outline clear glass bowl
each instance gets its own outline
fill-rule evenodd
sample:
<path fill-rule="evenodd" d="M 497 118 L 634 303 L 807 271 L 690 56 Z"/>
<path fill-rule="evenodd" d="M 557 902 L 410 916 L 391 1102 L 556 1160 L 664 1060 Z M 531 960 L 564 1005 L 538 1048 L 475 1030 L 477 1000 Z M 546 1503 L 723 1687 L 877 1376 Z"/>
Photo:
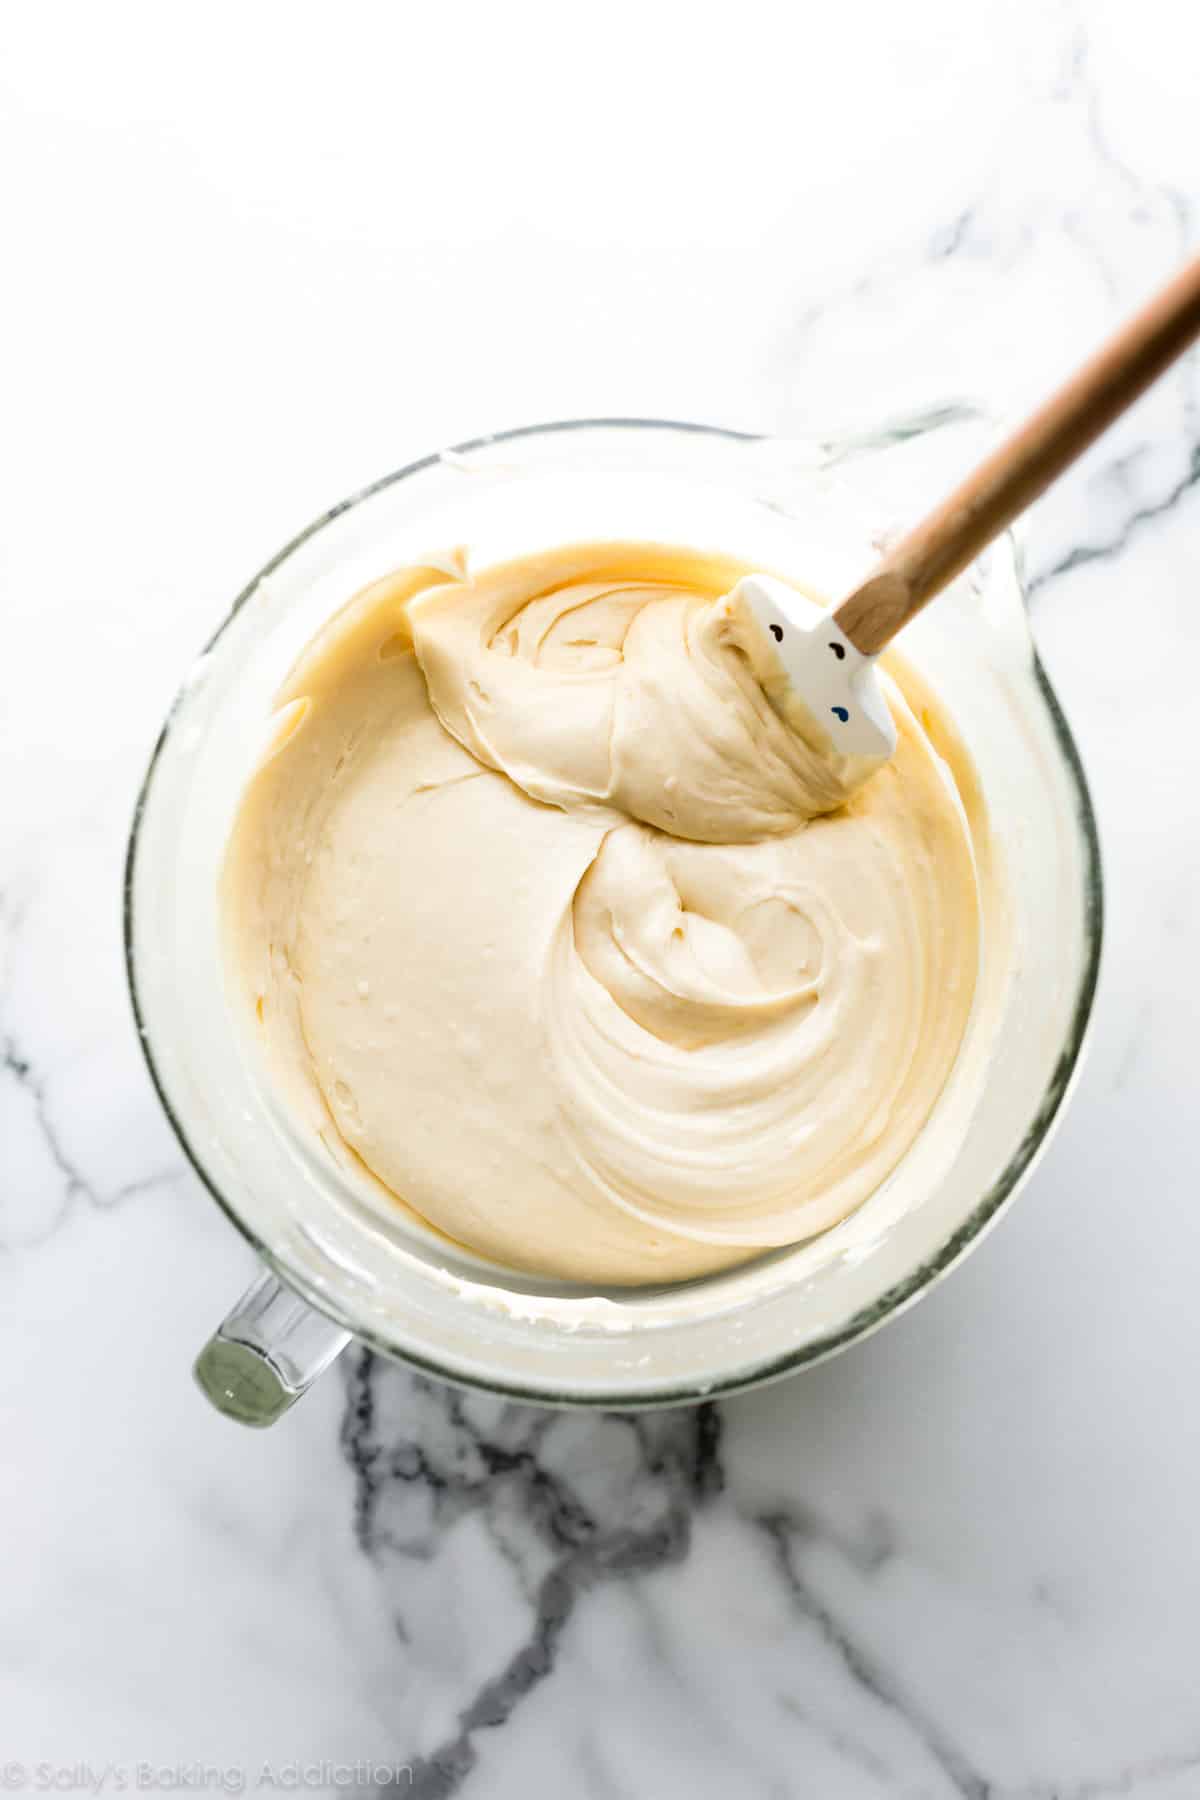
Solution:
<path fill-rule="evenodd" d="M 987 802 L 1007 900 L 986 925 L 999 1024 L 992 1040 L 973 1029 L 933 1120 L 891 1179 L 849 1219 L 811 1243 L 765 1255 L 733 1271 L 667 1288 L 588 1292 L 491 1266 L 406 1219 L 367 1208 L 281 1109 L 226 1008 L 218 935 L 216 876 L 250 755 L 286 668 L 323 619 L 362 585 L 397 566 L 465 542 L 487 557 L 579 538 L 637 537 L 710 544 L 765 566 L 790 567 L 830 594 L 862 572 L 882 534 L 915 516 L 975 451 L 967 417 L 916 419 L 850 442 L 787 443 L 660 421 L 583 421 L 521 429 L 424 458 L 344 501 L 298 536 L 250 583 L 185 681 L 158 740 L 135 812 L 126 872 L 126 952 L 133 1006 L 151 1074 L 174 1129 L 201 1180 L 269 1266 L 201 1355 L 196 1373 L 217 1405 L 252 1424 L 270 1423 L 353 1336 L 444 1378 L 539 1402 L 629 1407 L 686 1402 L 775 1379 L 835 1352 L 910 1305 L 975 1244 L 1028 1174 L 1063 1103 L 1080 1055 L 1098 973 L 1102 907 L 1098 837 L 1079 756 L 1029 635 L 1012 541 L 1001 543 L 904 634 L 904 654 L 943 696 L 971 750 Z"/>

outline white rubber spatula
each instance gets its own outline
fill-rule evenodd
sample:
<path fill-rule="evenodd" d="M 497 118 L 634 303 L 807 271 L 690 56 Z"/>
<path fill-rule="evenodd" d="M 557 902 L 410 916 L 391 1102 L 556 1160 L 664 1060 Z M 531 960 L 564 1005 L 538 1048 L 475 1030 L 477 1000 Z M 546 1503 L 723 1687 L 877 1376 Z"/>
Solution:
<path fill-rule="evenodd" d="M 895 750 L 896 731 L 875 671 L 875 659 L 897 633 L 1023 511 L 1200 335 L 1200 261 L 1198 257 L 949 495 L 947 499 L 895 545 L 867 577 L 828 613 L 807 617 L 788 585 L 769 576 L 748 576 L 733 590 L 731 605 L 743 604 L 773 641 L 788 687 L 775 686 L 774 701 L 786 715 L 799 702 L 799 714 L 837 754 L 862 759 L 862 779 Z"/>

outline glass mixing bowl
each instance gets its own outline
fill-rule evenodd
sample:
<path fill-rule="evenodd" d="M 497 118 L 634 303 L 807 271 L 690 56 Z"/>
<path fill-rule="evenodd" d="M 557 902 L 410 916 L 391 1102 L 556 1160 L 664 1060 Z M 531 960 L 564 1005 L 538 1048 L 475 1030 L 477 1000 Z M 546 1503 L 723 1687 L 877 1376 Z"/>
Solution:
<path fill-rule="evenodd" d="M 885 533 L 912 519 L 970 459 L 975 425 L 961 414 L 911 421 L 850 441 L 796 443 L 658 421 L 588 421 L 527 428 L 435 454 L 371 485 L 302 531 L 248 586 L 184 683 L 157 743 L 135 812 L 126 872 L 126 950 L 134 1012 L 152 1078 L 194 1170 L 267 1266 L 200 1355 L 196 1374 L 216 1405 L 249 1423 L 270 1424 L 353 1337 L 443 1378 L 542 1403 L 632 1407 L 686 1402 L 768 1381 L 806 1366 L 872 1331 L 926 1291 L 980 1239 L 1033 1166 L 1072 1082 L 1096 986 L 1101 932 L 1101 876 L 1095 823 L 1078 754 L 1029 636 L 1013 542 L 1005 539 L 904 633 L 903 654 L 942 696 L 972 754 L 989 813 L 1003 899 L 985 923 L 992 1032 L 972 1027 L 935 1115 L 892 1177 L 846 1221 L 814 1240 L 710 1277 L 664 1288 L 585 1291 L 489 1265 L 404 1216 L 366 1208 L 328 1156 L 300 1137 L 235 1026 L 224 995 L 217 908 L 218 869 L 239 793 L 283 674 L 320 622 L 369 580 L 462 543 L 483 559 L 583 538 L 651 538 L 721 548 L 760 566 L 790 569 L 830 596 L 861 574 Z"/>

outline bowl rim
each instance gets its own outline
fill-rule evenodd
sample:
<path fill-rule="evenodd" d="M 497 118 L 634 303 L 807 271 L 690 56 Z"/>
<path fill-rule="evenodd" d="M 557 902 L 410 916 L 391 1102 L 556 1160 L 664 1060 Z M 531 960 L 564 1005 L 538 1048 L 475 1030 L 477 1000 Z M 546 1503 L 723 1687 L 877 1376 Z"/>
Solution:
<path fill-rule="evenodd" d="M 1031 1173 L 1048 1143 L 1080 1068 L 1098 982 L 1104 930 L 1104 893 L 1098 825 L 1080 755 L 1063 710 L 1035 648 L 1032 661 L 1034 679 L 1074 793 L 1083 859 L 1083 955 L 1066 1038 L 1039 1105 L 1009 1161 L 966 1218 L 931 1255 L 840 1326 L 800 1346 L 714 1382 L 682 1383 L 670 1389 L 562 1392 L 499 1379 L 474 1378 L 407 1347 L 399 1347 L 353 1317 L 267 1245 L 234 1208 L 208 1170 L 174 1109 L 154 1054 L 139 993 L 135 946 L 135 883 L 141 831 L 156 773 L 188 686 L 186 675 L 173 697 L 153 747 L 134 804 L 122 878 L 123 943 L 126 978 L 139 1043 L 157 1098 L 193 1172 L 220 1208 L 273 1274 L 307 1303 L 372 1350 L 449 1383 L 543 1406 L 648 1409 L 704 1402 L 765 1385 L 824 1360 L 879 1329 L 936 1286 L 992 1226 Z M 447 454 L 461 456 L 526 438 L 578 432 L 620 430 L 692 434 L 748 444 L 768 442 L 772 436 L 697 422 L 640 417 L 600 417 L 527 424 L 463 440 L 403 465 L 356 490 L 312 520 L 267 561 L 243 587 L 199 654 L 208 655 L 264 581 L 300 548 L 343 515 L 391 487 L 438 465 Z"/>

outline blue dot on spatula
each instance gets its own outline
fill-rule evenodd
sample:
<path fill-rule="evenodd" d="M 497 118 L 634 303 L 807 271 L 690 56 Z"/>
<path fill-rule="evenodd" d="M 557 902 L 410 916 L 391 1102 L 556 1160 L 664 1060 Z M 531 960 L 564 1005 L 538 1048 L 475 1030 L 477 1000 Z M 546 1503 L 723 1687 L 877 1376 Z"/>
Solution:
<path fill-rule="evenodd" d="M 834 715 L 843 723 L 848 722 L 849 714 L 847 709 L 843 707 L 834 705 L 831 709 Z"/>

